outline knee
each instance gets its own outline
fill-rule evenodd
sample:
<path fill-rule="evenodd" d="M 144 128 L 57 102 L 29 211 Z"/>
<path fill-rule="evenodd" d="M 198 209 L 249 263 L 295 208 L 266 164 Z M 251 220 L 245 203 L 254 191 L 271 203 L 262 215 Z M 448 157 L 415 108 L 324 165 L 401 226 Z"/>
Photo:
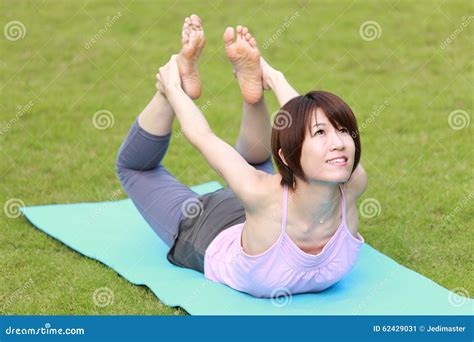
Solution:
<path fill-rule="evenodd" d="M 117 177 L 123 185 L 125 182 L 126 176 L 127 174 L 130 170 L 126 168 L 121 160 L 121 150 L 119 150 L 116 156 L 115 165 L 115 172 Z"/>
<path fill-rule="evenodd" d="M 259 158 L 258 161 L 254 162 L 250 162 L 248 163 L 254 166 L 262 166 L 270 164 L 272 164 L 272 155 L 268 156 L 264 159 L 265 158 Z"/>
<path fill-rule="evenodd" d="M 117 177 L 123 185 L 125 178 L 126 169 L 119 165 L 121 164 L 117 163 L 115 165 L 115 172 Z"/>
<path fill-rule="evenodd" d="M 258 163 L 251 163 L 251 165 L 255 167 L 257 169 L 265 172 L 271 174 L 275 174 L 275 171 L 272 160 L 272 156 L 270 155 L 265 161 Z"/>

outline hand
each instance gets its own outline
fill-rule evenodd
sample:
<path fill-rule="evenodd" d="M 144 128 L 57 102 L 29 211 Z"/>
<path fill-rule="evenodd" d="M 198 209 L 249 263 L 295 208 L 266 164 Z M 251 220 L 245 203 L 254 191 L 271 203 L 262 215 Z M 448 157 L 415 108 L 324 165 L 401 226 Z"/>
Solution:
<path fill-rule="evenodd" d="M 268 90 L 272 89 L 271 84 L 271 79 L 278 71 L 270 66 L 264 59 L 263 57 L 260 57 L 260 63 L 262 71 L 262 81 L 263 89 Z"/>
<path fill-rule="evenodd" d="M 167 64 L 159 68 L 159 72 L 156 76 L 158 82 L 156 84 L 157 89 L 165 95 L 172 89 L 181 88 L 181 81 L 178 67 L 176 59 L 177 55 L 172 55 L 170 59 Z"/>

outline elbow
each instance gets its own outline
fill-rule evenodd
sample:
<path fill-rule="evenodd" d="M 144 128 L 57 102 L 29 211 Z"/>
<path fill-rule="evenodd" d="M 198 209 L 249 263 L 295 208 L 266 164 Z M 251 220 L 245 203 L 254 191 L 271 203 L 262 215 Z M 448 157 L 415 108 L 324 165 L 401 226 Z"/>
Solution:
<path fill-rule="evenodd" d="M 191 144 L 196 148 L 199 150 L 203 142 L 207 142 L 209 141 L 215 136 L 212 130 L 203 130 L 205 131 L 198 132 L 194 131 L 191 133 L 185 133 L 186 137 Z"/>

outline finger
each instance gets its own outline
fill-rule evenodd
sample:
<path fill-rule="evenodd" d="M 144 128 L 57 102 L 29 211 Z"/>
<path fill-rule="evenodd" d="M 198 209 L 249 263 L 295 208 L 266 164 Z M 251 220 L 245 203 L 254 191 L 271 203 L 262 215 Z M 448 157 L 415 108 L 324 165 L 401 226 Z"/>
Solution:
<path fill-rule="evenodd" d="M 170 67 L 171 67 L 173 71 L 178 71 L 177 56 L 179 55 L 175 54 L 173 55 L 172 55 L 170 60 L 171 64 L 170 62 Z"/>
<path fill-rule="evenodd" d="M 160 84 L 165 84 L 164 80 L 166 79 L 166 74 L 164 72 L 160 72 L 159 76 L 158 77 L 158 81 L 162 83 Z"/>

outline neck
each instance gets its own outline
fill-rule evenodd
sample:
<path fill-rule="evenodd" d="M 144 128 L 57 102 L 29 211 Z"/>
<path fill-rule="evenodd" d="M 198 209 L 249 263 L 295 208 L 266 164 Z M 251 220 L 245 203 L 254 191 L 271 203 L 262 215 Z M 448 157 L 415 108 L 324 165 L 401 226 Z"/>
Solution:
<path fill-rule="evenodd" d="M 314 181 L 310 181 L 310 183 L 306 183 L 297 179 L 297 184 L 296 191 L 288 190 L 288 210 L 296 217 L 300 218 L 302 224 L 306 231 L 311 231 L 319 226 L 321 220 L 327 221 L 331 217 L 333 217 L 334 212 L 338 212 L 341 201 L 341 193 L 338 183 L 333 183 Z"/>

